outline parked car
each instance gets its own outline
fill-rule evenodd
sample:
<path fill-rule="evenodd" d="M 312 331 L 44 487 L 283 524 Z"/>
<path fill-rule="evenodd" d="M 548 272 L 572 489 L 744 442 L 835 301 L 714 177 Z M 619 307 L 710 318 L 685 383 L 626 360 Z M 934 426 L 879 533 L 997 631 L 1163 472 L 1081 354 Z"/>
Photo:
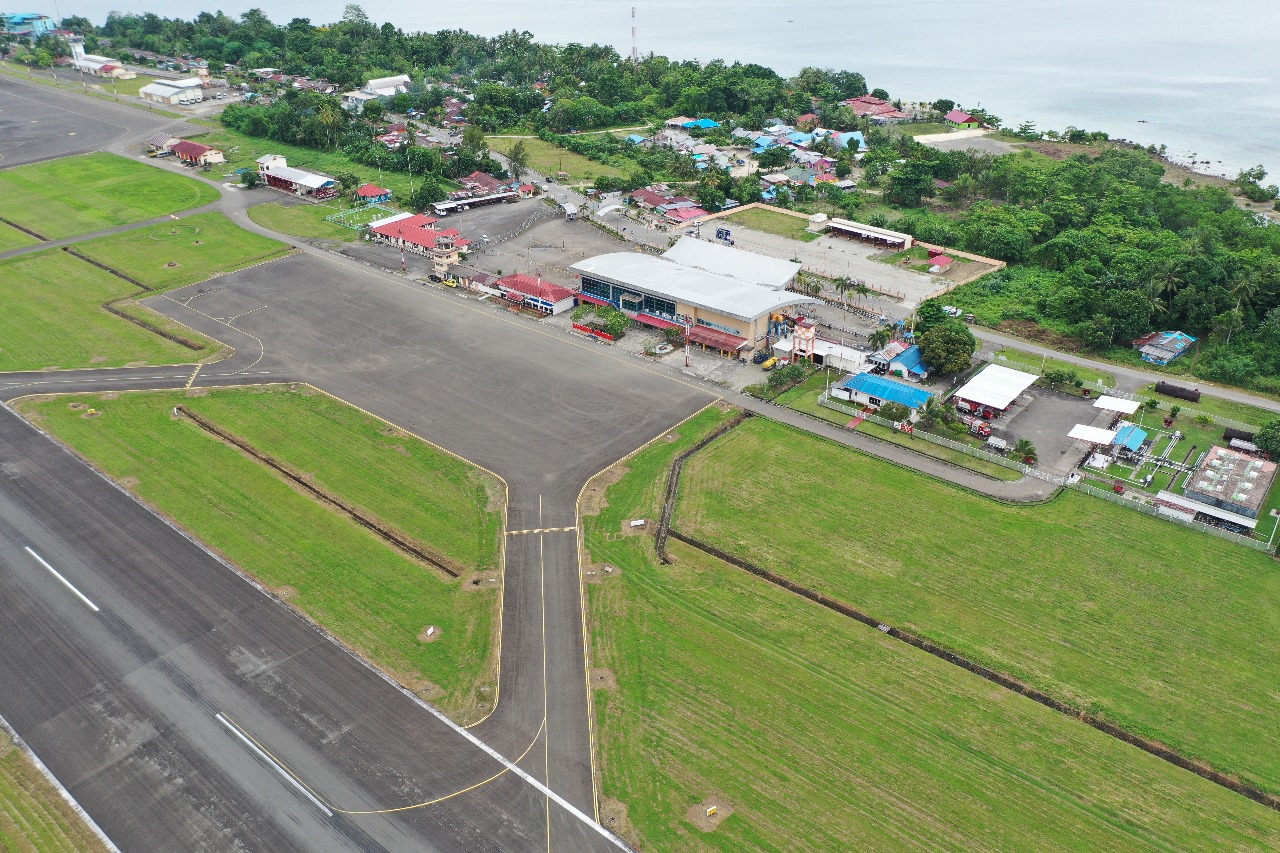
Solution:
<path fill-rule="evenodd" d="M 766 350 L 762 350 L 755 353 L 752 358 L 752 364 L 761 364 L 770 357 Z"/>

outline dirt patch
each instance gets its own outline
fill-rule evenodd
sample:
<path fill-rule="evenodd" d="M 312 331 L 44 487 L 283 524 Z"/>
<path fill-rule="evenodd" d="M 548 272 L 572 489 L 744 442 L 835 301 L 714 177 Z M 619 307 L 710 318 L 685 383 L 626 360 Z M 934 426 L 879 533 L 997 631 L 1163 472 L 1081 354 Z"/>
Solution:
<path fill-rule="evenodd" d="M 189 397 L 206 397 L 211 393 L 207 387 L 194 387 L 187 390 L 184 396 Z"/>
<path fill-rule="evenodd" d="M 498 571 L 487 571 L 485 572 L 475 572 L 465 578 L 462 583 L 463 590 L 475 591 L 495 590 L 500 587 L 500 579 Z"/>
<path fill-rule="evenodd" d="M 75 411 L 82 410 L 86 408 L 86 404 L 81 402 L 72 402 L 68 404 L 68 408 Z"/>
<path fill-rule="evenodd" d="M 679 439 L 679 433 L 675 432 L 670 432 L 664 436 L 664 440 L 669 443 L 673 443 Z"/>
<path fill-rule="evenodd" d="M 721 824 L 734 812 L 733 806 L 728 802 L 726 798 L 713 795 L 697 805 L 690 808 L 686 815 L 687 819 L 701 831 L 708 832 L 715 830 Z M 714 809 L 714 813 L 708 816 L 708 811 Z"/>
<path fill-rule="evenodd" d="M 173 261 L 165 263 L 164 267 L 168 269 L 176 268 L 180 265 Z"/>
<path fill-rule="evenodd" d="M 617 464 L 592 478 L 582 493 L 579 502 L 580 515 L 598 515 L 605 506 L 605 494 L 608 488 L 622 479 L 630 468 L 624 464 Z"/>
<path fill-rule="evenodd" d="M 651 524 L 650 520 L 640 519 L 626 519 L 621 522 L 620 529 L 621 535 L 626 536 L 634 536 L 647 534 L 650 530 Z M 632 526 L 631 522 L 635 520 L 641 520 L 646 522 L 642 525 L 636 526 Z"/>
<path fill-rule="evenodd" d="M 107 358 L 102 356 L 95 356 L 90 359 L 90 363 L 94 363 L 94 364 L 103 362 L 107 360 Z"/>
<path fill-rule="evenodd" d="M 411 456 L 410 451 L 403 445 L 393 445 L 392 450 L 401 455 L 407 457 Z"/>
<path fill-rule="evenodd" d="M 140 484 L 140 480 L 136 477 L 129 476 L 121 478 L 118 482 L 121 486 L 129 490 L 134 490 Z"/>
<path fill-rule="evenodd" d="M 996 327 L 997 331 L 1001 331 L 1033 342 L 1047 345 L 1057 350 L 1073 353 L 1079 352 L 1081 348 L 1079 342 L 1073 338 L 1043 327 L 1030 320 L 1005 320 Z"/>
<path fill-rule="evenodd" d="M 583 582 L 597 584 L 603 582 L 621 575 L 621 571 L 618 567 L 602 563 L 594 563 L 585 565 L 583 572 Z"/>
<path fill-rule="evenodd" d="M 433 643 L 438 641 L 442 635 L 442 630 L 437 626 L 427 626 L 419 633 L 418 638 L 419 642 L 424 643 Z"/>
<path fill-rule="evenodd" d="M 272 586 L 266 587 L 269 591 L 283 601 L 288 602 L 293 602 L 298 597 L 299 593 L 297 589 L 288 585 L 283 585 L 278 587 Z"/>
<path fill-rule="evenodd" d="M 607 689 L 612 690 L 617 688 L 618 684 L 615 673 L 611 669 L 602 667 L 600 668 L 592 668 L 589 673 L 589 684 L 594 689 Z"/>
<path fill-rule="evenodd" d="M 629 819 L 627 806 L 616 798 L 606 797 L 601 800 L 600 807 L 600 823 L 614 833 L 625 838 L 635 838 L 634 828 Z"/>

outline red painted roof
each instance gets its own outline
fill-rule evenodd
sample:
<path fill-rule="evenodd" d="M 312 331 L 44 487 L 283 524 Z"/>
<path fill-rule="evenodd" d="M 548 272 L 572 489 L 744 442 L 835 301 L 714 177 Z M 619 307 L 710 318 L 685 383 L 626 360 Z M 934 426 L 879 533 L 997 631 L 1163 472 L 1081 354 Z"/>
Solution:
<path fill-rule="evenodd" d="M 819 117 L 815 114 L 811 112 L 798 116 L 796 120 L 797 123 L 816 121 Z"/>
<path fill-rule="evenodd" d="M 930 257 L 929 261 L 931 265 L 940 266 L 947 266 L 954 262 L 952 258 L 944 254 L 938 254 Z"/>
<path fill-rule="evenodd" d="M 477 185 L 487 192 L 496 192 L 502 185 L 500 181 L 489 174 L 480 171 L 476 171 L 460 180 L 464 185 L 470 183 Z"/>
<path fill-rule="evenodd" d="M 172 146 L 171 150 L 180 157 L 198 158 L 215 149 L 202 144 L 186 140 L 183 140 Z"/>
<path fill-rule="evenodd" d="M 389 190 L 377 186 L 371 183 L 366 183 L 357 189 L 357 195 L 363 198 L 369 198 L 378 197 L 391 194 Z"/>
<path fill-rule="evenodd" d="M 708 216 L 709 212 L 701 208 L 695 207 L 690 208 L 680 208 L 667 211 L 666 215 L 670 218 L 679 221 L 685 221 L 691 219 Z"/>
<path fill-rule="evenodd" d="M 656 207 L 668 203 L 668 199 L 650 190 L 641 188 L 632 192 L 630 197 L 643 204 Z"/>
<path fill-rule="evenodd" d="M 437 230 L 431 226 L 439 220 L 419 214 L 414 216 L 380 225 L 370 229 L 373 233 L 393 239 L 401 238 L 407 243 L 435 250 L 438 239 L 445 237 L 452 237 L 455 247 L 462 248 L 468 246 L 470 242 L 459 237 L 460 232 L 456 229 Z"/>
<path fill-rule="evenodd" d="M 944 116 L 944 120 L 958 124 L 962 124 L 978 122 L 978 119 L 966 112 L 959 110 L 951 110 Z"/>
<path fill-rule="evenodd" d="M 567 288 L 524 274 L 519 273 L 506 276 L 497 280 L 495 284 L 499 289 L 512 290 L 529 296 L 533 296 L 548 302 L 555 303 L 575 295 L 575 292 Z"/>
<path fill-rule="evenodd" d="M 635 319 L 640 322 L 660 329 L 679 328 L 683 328 L 680 324 L 646 313 L 640 312 L 635 315 Z"/>
<path fill-rule="evenodd" d="M 736 351 L 747 343 L 746 339 L 721 331 L 702 326 L 692 326 L 689 335 L 691 341 L 710 346 L 726 351 Z"/>

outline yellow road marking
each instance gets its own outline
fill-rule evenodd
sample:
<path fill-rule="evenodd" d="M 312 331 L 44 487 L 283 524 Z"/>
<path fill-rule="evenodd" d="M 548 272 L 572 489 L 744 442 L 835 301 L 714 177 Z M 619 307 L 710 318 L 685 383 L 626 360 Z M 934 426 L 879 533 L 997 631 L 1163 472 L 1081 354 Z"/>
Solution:
<path fill-rule="evenodd" d="M 506 535 L 520 535 L 537 534 L 559 532 L 576 532 L 577 526 L 569 526 L 566 527 L 538 528 L 506 531 Z"/>
<path fill-rule="evenodd" d="M 183 391 L 190 390 L 198 374 L 203 366 L 203 364 L 197 364 L 186 384 Z"/>

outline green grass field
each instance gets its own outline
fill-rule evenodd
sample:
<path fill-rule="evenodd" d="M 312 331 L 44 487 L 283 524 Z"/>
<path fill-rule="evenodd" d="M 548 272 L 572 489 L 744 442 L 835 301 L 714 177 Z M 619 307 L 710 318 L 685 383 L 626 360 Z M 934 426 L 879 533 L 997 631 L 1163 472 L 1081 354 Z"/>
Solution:
<path fill-rule="evenodd" d="M 1038 374 L 1043 371 L 1058 370 L 1072 371 L 1089 386 L 1096 390 L 1099 382 L 1106 388 L 1114 388 L 1116 383 L 1115 377 L 1112 373 L 1052 358 L 1047 358 L 1011 348 L 1003 348 L 997 351 L 998 362 L 1016 369 L 1021 369 Z"/>
<path fill-rule="evenodd" d="M 675 566 L 657 566 L 650 538 L 615 535 L 627 518 L 657 518 L 669 461 L 726 416 L 713 408 L 674 430 L 679 440 L 658 443 L 626 462 L 627 474 L 607 491 L 608 504 L 599 516 L 584 519 L 590 559 L 622 570 L 587 586 L 594 668 L 594 701 L 599 730 L 605 819 L 612 817 L 642 849 L 679 851 L 922 850 L 1263 850 L 1280 845 L 1280 815 L 872 630 L 672 541 Z M 693 822 L 711 803 L 732 815 L 711 832 Z M 726 486 L 750 492 L 766 476 L 739 482 L 725 477 Z M 789 516 L 780 500 L 756 521 Z M 823 540 L 836 540 L 849 519 L 825 529 Z M 803 550 L 791 552 L 789 565 L 803 559 Z"/>
<path fill-rule="evenodd" d="M 1152 383 L 1142 387 L 1136 394 L 1140 400 L 1155 398 L 1159 400 L 1160 404 L 1157 414 L 1166 416 L 1173 405 L 1181 406 L 1185 414 L 1178 419 L 1190 418 L 1192 413 L 1228 418 L 1259 427 L 1271 420 L 1280 419 L 1280 411 L 1264 409 L 1253 405 L 1228 400 L 1203 393 L 1199 402 L 1195 403 L 1157 394 Z M 1185 381 L 1174 378 L 1173 383 L 1184 387 L 1200 387 L 1194 380 Z"/>
<path fill-rule="evenodd" d="M 24 226 L 49 239 L 57 239 L 100 230 L 206 204 L 219 198 L 217 190 L 194 179 L 168 172 L 112 154 L 96 153 L 16 167 L 0 172 L 0 217 Z"/>
<path fill-rule="evenodd" d="M 567 171 L 570 175 L 569 181 L 573 183 L 591 183 L 598 177 L 622 177 L 623 172 L 615 167 L 595 161 L 537 138 L 524 138 L 524 143 L 529 156 L 528 167 L 542 174 L 554 177 L 558 171 Z M 508 153 L 520 139 L 491 137 L 486 137 L 486 141 L 491 149 L 503 154 Z"/>
<path fill-rule="evenodd" d="M 104 311 L 102 303 L 141 293 L 129 283 L 60 250 L 52 249 L 0 262 L 0 288 L 6 309 L 0 312 L 0 371 L 90 367 L 116 367 L 128 364 L 170 364 L 193 363 L 217 351 L 218 345 L 137 305 L 122 303 L 117 307 L 143 315 L 156 325 L 176 329 L 183 337 L 206 344 L 203 350 L 191 350 Z"/>
<path fill-rule="evenodd" d="M 0 850 L 12 853 L 95 853 L 106 849 L 88 827 L 20 749 L 15 746 L 7 733 L 0 731 Z"/>
<path fill-rule="evenodd" d="M 277 202 L 267 202 L 250 207 L 248 216 L 259 225 L 290 236 L 350 242 L 359 238 L 359 231 L 325 221 L 325 217 L 340 211 L 338 207 L 326 205 L 300 205 L 287 207 Z"/>
<path fill-rule="evenodd" d="M 1273 732 L 1280 662 L 1280 573 L 1271 557 L 1070 491 L 1046 506 L 1024 507 L 1002 505 L 760 419 L 754 419 L 686 465 L 676 526 L 888 622 L 924 636 L 1085 709 L 1271 791 L 1280 791 L 1280 755 L 1256 747 Z"/>
<path fill-rule="evenodd" d="M 738 212 L 722 218 L 726 224 L 742 226 L 754 230 L 808 242 L 818 239 L 820 235 L 806 231 L 807 219 L 757 208 Z"/>
<path fill-rule="evenodd" d="M 289 248 L 284 244 L 238 227 L 221 213 L 204 213 L 182 219 L 89 241 L 76 246 L 76 250 L 157 290 L 179 287 L 205 280 L 216 274 L 237 270 L 286 255 Z"/>
<path fill-rule="evenodd" d="M 226 389 L 188 398 L 180 392 L 66 396 L 24 402 L 22 410 L 95 464 L 356 649 L 462 721 L 476 720 L 491 707 L 495 691 L 494 636 L 500 584 L 493 582 L 499 551 L 501 486 L 476 469 L 312 389 L 275 388 Z M 398 552 L 345 516 L 290 487 L 278 474 L 170 412 L 179 403 L 243 438 L 337 496 L 455 560 L 480 570 L 454 581 Z M 103 414 L 92 419 L 69 407 L 74 400 L 98 408 Z M 430 625 L 441 629 L 437 640 L 425 643 L 418 637 Z"/>
<path fill-rule="evenodd" d="M 41 242 L 28 234 L 4 223 L 0 223 L 0 252 L 2 252 L 37 244 Z"/>

